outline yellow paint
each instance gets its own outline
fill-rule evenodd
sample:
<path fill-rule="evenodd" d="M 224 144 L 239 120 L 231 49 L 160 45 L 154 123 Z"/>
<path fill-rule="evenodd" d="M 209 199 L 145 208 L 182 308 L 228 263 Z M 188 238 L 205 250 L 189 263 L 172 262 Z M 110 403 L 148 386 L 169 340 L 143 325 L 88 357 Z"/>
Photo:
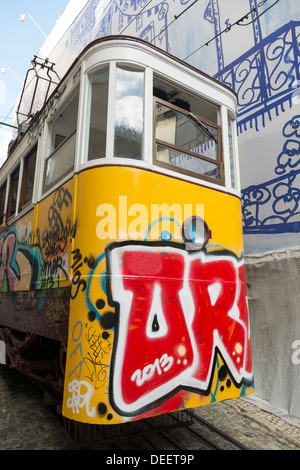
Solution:
<path fill-rule="evenodd" d="M 239 257 L 243 255 L 242 223 L 240 199 L 225 193 L 149 171 L 131 167 L 103 166 L 81 172 L 76 178 L 76 183 L 74 187 L 70 184 L 70 191 L 76 195 L 73 218 L 77 224 L 76 236 L 73 240 L 72 246 L 73 254 L 69 260 L 69 266 L 76 264 L 71 273 L 72 295 L 70 310 L 69 335 L 65 379 L 63 414 L 70 419 L 98 424 L 112 424 L 128 420 L 113 410 L 109 401 L 109 387 L 110 365 L 115 330 L 102 328 L 99 321 L 95 319 L 95 309 L 103 317 L 114 310 L 108 303 L 105 291 L 105 278 L 106 268 L 105 249 L 110 243 L 118 241 L 154 239 L 158 240 L 162 231 L 169 231 L 174 241 L 181 242 L 181 226 L 184 220 L 184 205 L 191 206 L 194 214 L 197 205 L 204 208 L 203 217 L 212 232 L 212 237 L 207 247 L 208 251 L 223 248 L 231 251 Z M 216 368 L 214 372 L 211 393 L 207 396 L 181 391 L 182 406 L 193 407 L 210 403 L 215 400 L 239 396 L 242 391 L 232 384 L 222 391 Z M 152 225 L 154 221 L 151 216 L 163 202 L 167 206 L 163 208 L 173 208 L 176 219 L 171 221 L 165 221 Z M 40 209 L 43 213 L 40 218 L 42 224 L 46 225 L 45 215 L 50 204 L 46 203 Z M 242 394 L 251 393 L 251 388 L 247 388 Z M 165 211 L 162 216 L 170 217 L 169 212 Z M 136 419 L 141 419 L 145 415 L 139 415 Z M 177 207 L 182 208 L 181 215 Z M 160 413 L 159 407 L 154 413 Z"/>
<path fill-rule="evenodd" d="M 36 288 L 45 288 L 66 287 L 70 285 L 69 272 L 70 269 L 69 262 L 71 256 L 72 234 L 75 224 L 73 209 L 74 195 L 74 179 L 72 179 L 54 191 L 37 205 L 36 214 L 36 226 L 34 243 L 35 249 L 39 251 L 45 267 L 42 271 L 39 283 Z"/>

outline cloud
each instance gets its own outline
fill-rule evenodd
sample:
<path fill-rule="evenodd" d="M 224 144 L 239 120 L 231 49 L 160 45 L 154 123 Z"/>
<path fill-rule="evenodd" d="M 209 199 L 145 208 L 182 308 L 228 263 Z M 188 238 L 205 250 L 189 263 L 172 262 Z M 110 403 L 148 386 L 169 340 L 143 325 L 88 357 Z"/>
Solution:
<path fill-rule="evenodd" d="M 143 128 L 143 99 L 137 96 L 125 96 L 117 101 L 116 110 L 116 121 L 119 125 L 123 125 L 127 127 L 135 129 L 137 132 L 141 132 Z"/>

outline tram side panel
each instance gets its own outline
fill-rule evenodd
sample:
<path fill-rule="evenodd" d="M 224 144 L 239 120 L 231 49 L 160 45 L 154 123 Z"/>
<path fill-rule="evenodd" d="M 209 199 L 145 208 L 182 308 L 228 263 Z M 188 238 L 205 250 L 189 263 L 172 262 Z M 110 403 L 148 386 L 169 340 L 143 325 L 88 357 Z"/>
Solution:
<path fill-rule="evenodd" d="M 29 212 L 15 223 L 5 228 L 0 235 L 0 279 L 1 285 L 0 326 L 1 338 L 6 344 L 7 352 L 13 366 L 22 370 L 26 373 L 33 369 L 33 362 L 40 359 L 37 354 L 28 361 L 28 368 L 24 370 L 22 357 L 29 354 L 23 343 L 29 344 L 37 341 L 34 335 L 55 340 L 65 347 L 67 342 L 67 337 L 69 314 L 70 284 L 70 268 L 69 264 L 73 236 L 76 232 L 76 224 L 73 219 L 74 181 L 71 180 L 57 189 L 38 204 Z"/>
<path fill-rule="evenodd" d="M 78 193 L 76 211 L 77 228 L 70 262 L 73 266 L 69 330 L 63 405 L 63 414 L 70 419 L 97 424 L 115 424 L 181 409 L 203 405 L 229 398 L 242 396 L 253 391 L 253 376 L 244 266 L 240 200 L 234 196 L 153 172 L 131 167 L 105 166 L 82 171 L 78 176 Z M 189 250 L 182 237 L 182 223 L 199 209 L 211 232 L 211 238 L 204 249 Z"/>

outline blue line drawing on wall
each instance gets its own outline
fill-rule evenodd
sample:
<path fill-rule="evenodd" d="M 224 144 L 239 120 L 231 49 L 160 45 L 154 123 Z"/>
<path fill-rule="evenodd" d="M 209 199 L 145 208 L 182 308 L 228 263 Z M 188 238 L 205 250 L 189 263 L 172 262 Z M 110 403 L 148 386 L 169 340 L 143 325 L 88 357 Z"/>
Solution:
<path fill-rule="evenodd" d="M 196 18 L 191 28 L 197 27 L 204 21 L 212 25 L 216 38 L 213 44 L 216 50 L 215 61 L 215 78 L 231 87 L 238 94 L 238 104 L 237 127 L 240 136 L 248 131 L 263 132 L 267 122 L 275 119 L 295 105 L 295 91 L 300 83 L 300 21 L 290 21 L 264 38 L 259 16 L 253 11 L 249 20 L 252 25 L 252 38 L 248 38 L 253 46 L 229 63 L 225 64 L 228 44 L 223 38 L 229 38 L 233 12 L 227 9 L 227 0 L 205 0 L 203 7 L 203 17 Z M 173 21 L 174 12 L 195 2 L 191 0 L 90 0 L 61 40 L 56 52 L 55 62 L 62 64 L 63 69 L 56 72 L 62 77 L 73 60 L 84 48 L 92 40 L 106 36 L 130 33 L 170 52 L 169 39 L 169 26 Z M 282 135 L 287 139 L 283 148 L 278 148 L 278 154 L 274 153 L 274 167 L 268 181 L 242 190 L 244 232 L 249 233 L 270 233 L 299 232 L 298 212 L 299 192 L 299 166 L 297 158 L 299 136 L 286 137 L 286 127 Z M 275 0 L 245 0 L 239 6 L 250 12 L 262 4 L 271 5 Z M 293 158 L 287 164 L 291 153 Z M 221 34 L 224 28 L 229 30 Z M 251 31 L 250 25 L 247 31 Z"/>
<path fill-rule="evenodd" d="M 242 208 L 244 227 L 244 233 L 273 233 L 296 232 L 300 232 L 300 115 L 296 115 L 286 123 L 283 128 L 282 134 L 286 139 L 280 153 L 277 158 L 277 165 L 274 172 L 279 175 L 278 177 L 259 185 L 252 185 L 242 191 Z"/>
<path fill-rule="evenodd" d="M 270 121 L 293 106 L 293 99 L 295 95 L 295 88 L 299 87 L 300 81 L 300 49 L 299 45 L 300 31 L 300 21 L 290 21 L 263 39 L 260 20 L 256 19 L 253 23 L 254 46 L 232 62 L 224 66 L 224 54 L 222 42 L 222 35 L 217 38 L 216 45 L 218 68 L 215 78 L 231 87 L 238 94 L 238 105 L 237 126 L 239 135 L 252 129 L 260 133 L 266 124 L 266 118 Z M 259 233 L 283 233 L 300 231 L 300 132 L 298 128 L 300 121 L 299 115 L 295 115 L 293 119 L 289 120 L 283 127 L 282 134 L 286 140 L 278 156 L 274 158 L 274 178 L 261 184 L 253 185 L 242 189 L 243 218 L 244 234 Z M 220 30 L 220 21 L 219 0 L 210 0 L 205 11 L 204 19 L 214 23 L 216 36 Z M 258 6 L 257 0 L 249 0 L 250 10 Z M 230 18 L 226 22 L 230 27 Z"/>
<path fill-rule="evenodd" d="M 237 94 L 239 99 L 238 114 L 238 129 L 240 133 L 255 125 L 255 129 L 259 131 L 260 123 L 265 127 L 265 117 L 272 119 L 271 110 L 275 108 L 276 116 L 281 111 L 285 110 L 284 106 L 286 102 L 292 107 L 292 98 L 295 91 L 295 83 L 299 83 L 300 75 L 299 71 L 300 55 L 298 43 L 298 38 L 300 34 L 300 22 L 291 21 L 268 36 L 244 54 L 215 75 L 218 80 L 229 85 Z"/>

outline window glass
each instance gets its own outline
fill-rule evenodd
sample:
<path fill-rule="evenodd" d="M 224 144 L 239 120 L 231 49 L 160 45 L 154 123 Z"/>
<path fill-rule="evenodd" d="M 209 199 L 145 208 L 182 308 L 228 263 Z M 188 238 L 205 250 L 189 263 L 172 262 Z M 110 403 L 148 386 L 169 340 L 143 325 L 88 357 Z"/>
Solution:
<path fill-rule="evenodd" d="M 58 117 L 54 122 L 52 126 L 52 139 L 51 143 L 52 151 L 51 155 L 47 158 L 46 162 L 44 186 L 46 187 L 50 186 L 70 171 L 71 171 L 74 165 L 76 137 L 78 106 L 78 92 L 71 101 L 62 111 Z"/>
<path fill-rule="evenodd" d="M 61 145 L 47 161 L 46 164 L 45 183 L 45 187 L 49 186 L 63 176 L 69 171 L 73 168 L 74 162 L 75 149 L 76 141 L 76 133 L 75 133 L 65 141 L 63 145 Z"/>
<path fill-rule="evenodd" d="M 37 148 L 36 146 L 24 160 L 23 176 L 22 181 L 22 186 L 20 198 L 20 210 L 25 206 L 32 201 L 33 190 L 35 173 L 35 168 L 37 152 Z"/>
<path fill-rule="evenodd" d="M 109 67 L 108 66 L 91 75 L 90 79 L 91 85 L 91 97 L 90 120 L 89 129 L 88 152 L 88 160 L 105 157 L 106 153 L 106 142 L 107 120 L 108 96 Z"/>
<path fill-rule="evenodd" d="M 12 217 L 15 214 L 16 210 L 17 195 L 18 191 L 18 187 L 19 175 L 20 167 L 18 166 L 16 170 L 12 173 L 10 180 L 9 200 L 8 213 L 8 218 Z"/>
<path fill-rule="evenodd" d="M 155 163 L 160 166 L 220 183 L 224 183 L 223 165 L 221 159 L 221 129 L 219 125 L 219 107 L 177 85 L 163 80 L 155 75 L 153 81 L 154 113 Z"/>
<path fill-rule="evenodd" d="M 209 161 L 204 160 L 194 156 L 175 149 L 166 147 L 162 145 L 157 145 L 156 152 L 156 159 L 160 162 L 169 164 L 175 167 L 174 169 L 180 169 L 184 172 L 186 171 L 212 178 L 220 180 L 221 178 L 221 171 L 220 166 L 216 164 Z"/>
<path fill-rule="evenodd" d="M 52 144 L 51 146 L 52 152 L 57 148 L 68 138 L 76 131 L 77 127 L 77 123 L 78 103 L 79 99 L 78 92 L 71 101 L 62 111 L 52 125 Z"/>
<path fill-rule="evenodd" d="M 114 156 L 136 159 L 143 159 L 143 139 L 144 117 L 144 71 L 131 68 L 117 66 L 116 89 L 115 127 L 114 150 Z"/>
<path fill-rule="evenodd" d="M 232 188 L 236 188 L 236 180 L 235 159 L 234 147 L 233 136 L 233 121 L 228 115 L 228 132 L 229 142 L 230 162 L 230 166 L 231 182 L 231 186 Z"/>
<path fill-rule="evenodd" d="M 195 116 L 188 116 L 157 102 L 156 105 L 156 138 L 170 144 L 216 160 L 218 159 L 218 129 L 202 122 Z"/>
<path fill-rule="evenodd" d="M 154 75 L 153 95 L 173 105 L 192 113 L 197 116 L 198 116 L 215 124 L 219 124 L 219 107 L 207 101 L 201 97 L 188 92 L 187 90 L 179 87 L 175 84 L 165 81 Z"/>
<path fill-rule="evenodd" d="M 7 183 L 5 182 L 0 189 L 0 223 L 2 226 L 4 219 L 5 199 L 6 195 L 6 191 Z"/>

